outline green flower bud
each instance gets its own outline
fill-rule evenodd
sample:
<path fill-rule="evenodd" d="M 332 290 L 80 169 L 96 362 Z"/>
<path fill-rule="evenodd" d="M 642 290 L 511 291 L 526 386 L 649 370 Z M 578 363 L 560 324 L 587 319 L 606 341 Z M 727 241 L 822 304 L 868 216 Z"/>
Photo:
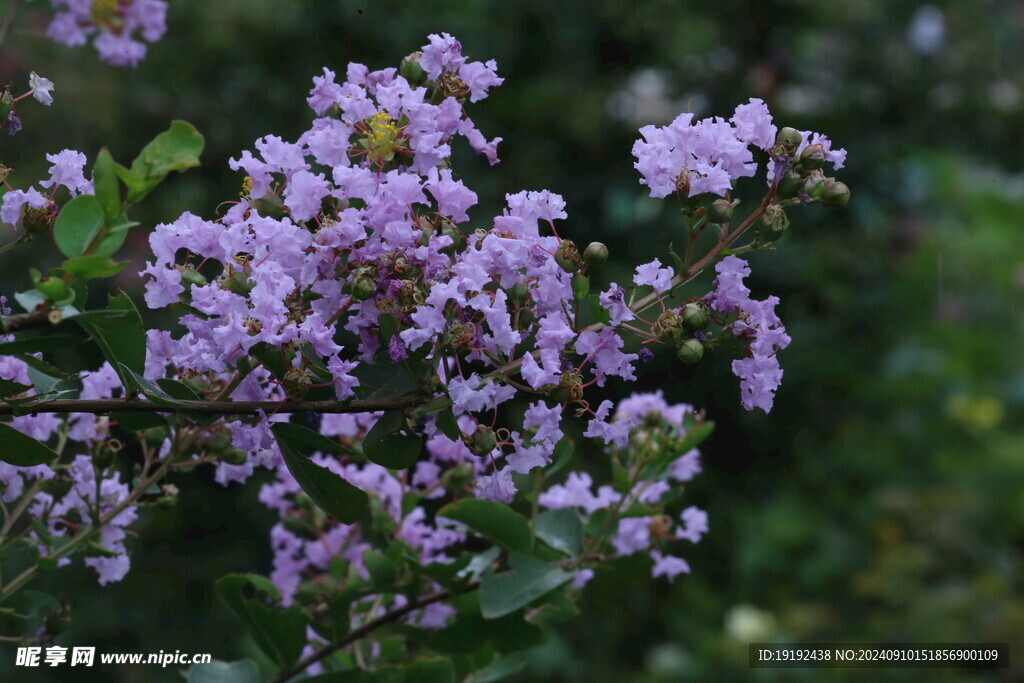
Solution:
<path fill-rule="evenodd" d="M 555 254 L 555 259 L 559 266 L 567 273 L 576 273 L 584 263 L 576 245 L 569 240 L 563 240 Z"/>
<path fill-rule="evenodd" d="M 51 495 L 54 500 L 59 500 L 70 491 L 74 483 L 73 479 L 69 476 L 66 469 L 59 469 L 54 477 L 43 481 L 41 488 L 45 492 Z"/>
<path fill-rule="evenodd" d="M 529 288 L 525 283 L 519 282 L 509 290 L 509 300 L 515 305 L 523 305 L 526 301 L 529 295 Z"/>
<path fill-rule="evenodd" d="M 802 140 L 802 134 L 794 128 L 788 127 L 784 127 L 778 132 L 775 144 L 770 150 L 770 154 L 774 156 L 784 155 L 789 156 L 794 155 Z"/>
<path fill-rule="evenodd" d="M 764 242 L 773 242 L 780 238 L 789 225 L 789 220 L 783 208 L 777 204 L 771 204 L 766 209 L 762 217 L 759 233 L 761 238 Z"/>
<path fill-rule="evenodd" d="M 821 197 L 823 205 L 831 207 L 838 208 L 846 206 L 850 198 L 850 188 L 844 183 L 837 181 L 828 185 L 824 190 Z"/>
<path fill-rule="evenodd" d="M 255 283 L 250 280 L 246 272 L 239 270 L 234 270 L 229 277 L 222 281 L 222 285 L 230 292 L 243 296 L 247 296 L 255 286 Z"/>
<path fill-rule="evenodd" d="M 682 307 L 680 314 L 683 326 L 692 331 L 705 329 L 709 323 L 709 314 L 707 306 L 701 302 L 691 302 Z"/>
<path fill-rule="evenodd" d="M 5 121 L 13 110 L 14 104 L 13 96 L 10 90 L 5 88 L 0 90 L 0 122 Z"/>
<path fill-rule="evenodd" d="M 35 288 L 39 291 L 49 300 L 54 302 L 63 301 L 69 297 L 72 293 L 70 288 L 66 282 L 59 278 L 55 277 L 41 278 L 35 282 Z"/>
<path fill-rule="evenodd" d="M 278 219 L 283 219 L 288 215 L 288 211 L 283 202 L 280 196 L 272 192 L 268 191 L 263 197 L 255 200 L 251 200 L 249 206 L 261 216 Z"/>
<path fill-rule="evenodd" d="M 441 235 L 450 237 L 452 240 L 452 244 L 445 248 L 441 249 L 441 253 L 448 255 L 458 252 L 464 247 L 466 240 L 462 233 L 448 220 L 444 220 L 441 227 Z"/>
<path fill-rule="evenodd" d="M 781 199 L 786 199 L 794 197 L 803 186 L 804 180 L 799 174 L 792 170 L 788 170 L 779 181 L 777 188 L 777 197 Z"/>
<path fill-rule="evenodd" d="M 493 430 L 483 425 L 477 425 L 472 437 L 473 451 L 478 455 L 484 456 L 492 452 L 497 446 L 497 438 Z"/>
<path fill-rule="evenodd" d="M 588 277 L 580 273 L 575 273 L 571 279 L 571 285 L 575 299 L 579 301 L 586 299 L 590 288 L 590 282 Z"/>
<path fill-rule="evenodd" d="M 238 448 L 230 447 L 223 452 L 219 459 L 223 462 L 230 465 L 241 465 L 245 464 L 248 458 L 248 454 L 244 451 Z"/>
<path fill-rule="evenodd" d="M 732 218 L 734 210 L 734 203 L 724 199 L 718 199 L 713 202 L 708 209 L 708 221 L 712 223 L 724 223 L 729 222 Z"/>
<path fill-rule="evenodd" d="M 811 170 L 821 168 L 825 161 L 824 150 L 821 144 L 810 145 L 803 150 L 800 156 L 799 163 L 805 168 Z"/>
<path fill-rule="evenodd" d="M 374 279 L 368 275 L 360 275 L 353 281 L 351 286 L 352 294 L 355 298 L 361 301 L 365 301 L 373 297 L 376 292 L 377 285 Z"/>
<path fill-rule="evenodd" d="M 427 81 L 427 74 L 420 64 L 420 60 L 422 56 L 422 51 L 416 51 L 405 57 L 401 62 L 399 68 L 399 75 L 406 79 L 411 87 L 414 88 L 421 86 Z"/>
<path fill-rule="evenodd" d="M 589 266 L 595 266 L 600 265 L 607 261 L 609 254 L 608 248 L 602 243 L 598 242 L 592 242 L 586 248 L 583 255 L 584 262 Z"/>
<path fill-rule="evenodd" d="M 246 373 L 251 372 L 254 368 L 253 361 L 249 356 L 243 355 L 238 358 L 235 364 L 237 370 L 242 373 Z"/>
<path fill-rule="evenodd" d="M 697 362 L 702 358 L 704 348 L 702 343 L 696 339 L 690 338 L 678 345 L 677 350 L 677 356 L 682 363 L 693 364 Z"/>
<path fill-rule="evenodd" d="M 805 179 L 803 187 L 804 192 L 810 199 L 815 200 L 820 198 L 824 190 L 826 178 L 821 170 L 813 170 Z"/>

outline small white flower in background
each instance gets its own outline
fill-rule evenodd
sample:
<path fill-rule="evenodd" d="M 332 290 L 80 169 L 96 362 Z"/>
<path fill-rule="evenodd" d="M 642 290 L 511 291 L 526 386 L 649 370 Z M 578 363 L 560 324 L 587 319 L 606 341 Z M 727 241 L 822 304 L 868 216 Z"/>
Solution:
<path fill-rule="evenodd" d="M 740 604 L 732 608 L 727 615 L 725 621 L 725 629 L 729 636 L 742 643 L 759 642 L 764 642 L 773 636 L 776 629 L 775 617 L 770 613 L 748 604 Z"/>
<path fill-rule="evenodd" d="M 45 106 L 52 105 L 52 95 L 50 94 L 54 87 L 53 82 L 46 78 L 38 76 L 35 72 L 30 72 L 30 87 L 34 98 Z"/>

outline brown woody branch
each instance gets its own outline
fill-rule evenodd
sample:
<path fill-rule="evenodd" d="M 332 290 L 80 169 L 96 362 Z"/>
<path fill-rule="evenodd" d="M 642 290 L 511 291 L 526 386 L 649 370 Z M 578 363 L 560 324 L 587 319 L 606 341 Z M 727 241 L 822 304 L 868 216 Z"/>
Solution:
<path fill-rule="evenodd" d="M 0 415 L 54 413 L 80 413 L 107 414 L 113 412 L 190 413 L 208 415 L 254 415 L 261 411 L 267 414 L 311 412 L 326 413 L 357 413 L 396 409 L 408 409 L 426 402 L 431 398 L 422 394 L 407 394 L 398 397 L 388 398 L 355 399 L 347 402 L 325 400 L 311 401 L 217 401 L 185 400 L 175 401 L 173 405 L 138 399 L 104 399 L 82 400 L 71 399 L 31 401 L 14 405 L 0 404 Z"/>

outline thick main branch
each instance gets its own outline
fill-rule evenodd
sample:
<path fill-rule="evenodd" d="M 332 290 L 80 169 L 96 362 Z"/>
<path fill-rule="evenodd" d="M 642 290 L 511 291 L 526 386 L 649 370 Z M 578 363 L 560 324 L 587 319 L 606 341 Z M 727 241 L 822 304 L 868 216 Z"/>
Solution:
<path fill-rule="evenodd" d="M 325 400 L 311 401 L 217 401 L 187 400 L 175 401 L 173 405 L 138 399 L 99 399 L 83 400 L 67 399 L 22 403 L 15 406 L 0 404 L 0 415 L 52 413 L 80 413 L 107 414 L 113 412 L 184 413 L 195 413 L 209 415 L 256 415 L 260 410 L 267 414 L 311 412 L 324 413 L 357 413 L 410 408 L 428 401 L 431 397 L 421 394 L 407 394 L 398 397 L 388 398 L 355 399 L 347 402 Z"/>

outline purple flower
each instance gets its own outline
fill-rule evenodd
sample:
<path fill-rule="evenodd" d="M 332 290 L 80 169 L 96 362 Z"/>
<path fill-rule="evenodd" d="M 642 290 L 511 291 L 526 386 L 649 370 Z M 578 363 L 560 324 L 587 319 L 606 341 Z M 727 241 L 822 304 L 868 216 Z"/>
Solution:
<path fill-rule="evenodd" d="M 51 93 L 54 87 L 53 82 L 48 79 L 38 76 L 34 71 L 30 73 L 29 83 L 32 95 L 34 98 L 45 106 L 50 106 L 52 103 L 52 97 Z"/>
<path fill-rule="evenodd" d="M 697 543 L 708 530 L 708 517 L 706 512 L 694 506 L 690 506 L 681 513 L 681 520 L 685 526 L 676 529 L 676 535 L 693 543 Z"/>
<path fill-rule="evenodd" d="M 730 255 L 715 265 L 715 269 L 718 276 L 714 282 L 715 289 L 707 298 L 708 304 L 716 310 L 727 313 L 734 313 L 735 309 L 742 308 L 749 299 L 750 291 L 743 283 L 743 279 L 750 275 L 750 269 L 746 261 L 734 255 Z"/>
<path fill-rule="evenodd" d="M 768 357 L 752 357 L 734 360 L 731 366 L 732 371 L 741 381 L 741 403 L 746 410 L 761 409 L 766 413 L 770 412 L 773 406 L 774 394 L 781 383 L 783 372 L 776 356 Z"/>
<path fill-rule="evenodd" d="M 651 286 L 659 295 L 671 289 L 671 283 L 673 272 L 671 268 L 663 268 L 659 259 L 655 259 L 654 261 L 637 267 L 633 280 L 637 286 Z"/>
<path fill-rule="evenodd" d="M 650 556 L 654 563 L 652 570 L 652 578 L 657 578 L 664 575 L 671 582 L 673 582 L 675 577 L 683 573 L 691 573 L 690 565 L 684 559 L 668 555 L 663 555 L 659 550 L 652 550 Z"/>
<path fill-rule="evenodd" d="M 512 480 L 510 467 L 506 466 L 492 475 L 478 476 L 475 488 L 475 493 L 478 498 L 505 503 L 511 502 L 516 492 L 515 486 Z"/>
<path fill-rule="evenodd" d="M 737 106 L 734 115 L 730 121 L 736 128 L 736 137 L 743 142 L 754 145 L 767 152 L 774 144 L 777 133 L 776 128 L 772 123 L 773 119 L 762 99 L 751 98 L 748 103 Z"/>
<path fill-rule="evenodd" d="M 67 187 L 73 197 L 80 193 L 93 194 L 92 182 L 85 179 L 83 172 L 87 158 L 82 152 L 66 149 L 56 154 L 47 154 L 46 159 L 51 162 L 49 179 L 39 182 L 45 188 Z"/>
<path fill-rule="evenodd" d="M 619 520 L 617 531 L 611 539 L 612 544 L 619 555 L 626 556 L 650 547 L 650 519 L 646 517 L 627 517 Z"/>

